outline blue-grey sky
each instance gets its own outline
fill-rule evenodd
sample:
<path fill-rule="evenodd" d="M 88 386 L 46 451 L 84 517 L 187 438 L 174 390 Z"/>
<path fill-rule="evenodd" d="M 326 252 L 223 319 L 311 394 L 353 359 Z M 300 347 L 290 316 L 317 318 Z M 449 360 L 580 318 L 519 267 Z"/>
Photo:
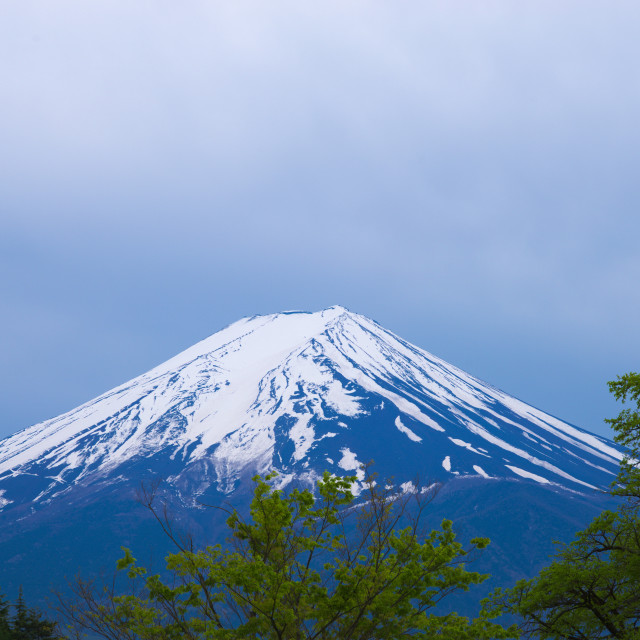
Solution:
<path fill-rule="evenodd" d="M 514 1 L 244 0 L 139 0 L 21 0 L 0 5 L 0 336 L 0 437 L 63 412 L 148 369 L 241 316 L 291 309 L 317 310 L 337 303 L 373 318 L 405 338 L 534 405 L 598 433 L 610 434 L 602 419 L 618 414 L 605 383 L 621 372 L 640 369 L 640 125 L 640 5 L 636 0 Z"/>

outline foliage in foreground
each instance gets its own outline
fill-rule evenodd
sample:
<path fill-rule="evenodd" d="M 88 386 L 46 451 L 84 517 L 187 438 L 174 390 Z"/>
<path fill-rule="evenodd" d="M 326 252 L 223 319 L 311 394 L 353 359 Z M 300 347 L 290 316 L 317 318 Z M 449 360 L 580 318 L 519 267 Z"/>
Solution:
<path fill-rule="evenodd" d="M 637 462 L 640 457 L 640 374 L 629 373 L 608 384 L 617 400 L 630 401 L 636 404 L 636 409 L 625 408 L 616 419 L 607 420 L 616 432 L 615 441 L 629 448 L 629 453 L 622 463 L 611 493 L 625 498 L 625 502 L 617 511 L 606 511 L 596 517 L 589 527 L 577 533 L 574 541 L 560 550 L 555 561 L 534 579 L 519 581 L 512 589 L 495 592 L 492 601 L 493 606 L 502 605 L 508 611 L 523 617 L 522 629 L 528 637 L 558 640 L 597 640 L 613 638 L 623 640 L 640 640 L 640 469 Z"/>
<path fill-rule="evenodd" d="M 605 420 L 613 429 L 616 434 L 614 440 L 628 449 L 628 454 L 622 461 L 620 471 L 612 493 L 627 498 L 630 505 L 640 506 L 640 467 L 637 463 L 640 459 L 640 373 L 629 373 L 622 376 L 618 376 L 617 380 L 609 382 L 609 388 L 615 398 L 623 403 L 629 402 L 635 404 L 635 408 L 624 408 L 616 418 Z"/>
<path fill-rule="evenodd" d="M 171 583 L 137 565 L 128 549 L 117 567 L 128 576 L 131 592 L 121 596 L 112 588 L 97 593 L 88 582 L 76 582 L 77 603 L 62 607 L 78 630 L 108 638 L 171 640 L 179 638 L 317 640 L 417 639 L 472 640 L 513 637 L 516 628 L 505 629 L 493 621 L 497 612 L 483 609 L 473 621 L 453 613 L 446 615 L 434 614 L 434 607 L 450 594 L 483 582 L 488 576 L 466 570 L 469 553 L 486 547 L 488 539 L 475 538 L 465 550 L 455 538 L 450 521 L 443 521 L 441 529 L 422 534 L 420 520 L 430 495 L 420 491 L 392 495 L 392 488 L 379 489 L 372 477 L 367 478 L 365 500 L 355 504 L 351 488 L 354 478 L 337 478 L 325 473 L 315 491 L 293 489 L 288 495 L 270 486 L 274 476 L 254 477 L 255 489 L 248 520 L 233 510 L 226 521 L 232 535 L 229 547 L 217 545 L 200 550 L 178 541 L 166 519 L 154 512 L 180 550 L 166 559 Z M 147 503 L 153 509 L 153 495 Z"/>

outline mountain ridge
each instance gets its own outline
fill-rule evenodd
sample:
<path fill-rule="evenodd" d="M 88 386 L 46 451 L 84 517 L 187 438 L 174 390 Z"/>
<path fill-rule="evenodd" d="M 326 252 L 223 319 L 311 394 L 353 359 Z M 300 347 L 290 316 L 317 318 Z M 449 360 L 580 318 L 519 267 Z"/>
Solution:
<path fill-rule="evenodd" d="M 122 544 L 161 557 L 171 550 L 135 497 L 141 484 L 162 480 L 161 495 L 176 511 L 179 521 L 204 544 L 225 541 L 224 519 L 216 519 L 201 505 L 230 503 L 245 511 L 251 498 L 253 474 L 277 470 L 276 487 L 312 485 L 325 470 L 337 475 L 355 475 L 354 492 L 358 493 L 363 475 L 361 465 L 373 460 L 377 474 L 403 490 L 418 477 L 428 484 L 437 483 L 442 489 L 430 507 L 435 527 L 444 516 L 454 521 L 462 537 L 489 536 L 493 544 L 479 569 L 496 575 L 493 584 L 528 576 L 546 561 L 554 539 L 566 540 L 613 499 L 605 493 L 616 474 L 623 450 L 612 442 L 549 415 L 509 395 L 395 335 L 372 320 L 337 306 L 318 312 L 289 312 L 241 319 L 137 377 L 60 416 L 29 427 L 0 441 L 0 565 L 7 594 L 22 584 L 42 600 L 48 587 L 41 574 L 44 566 L 52 584 L 64 584 L 64 577 L 79 571 L 94 576 L 114 565 Z"/>
<path fill-rule="evenodd" d="M 434 441 L 435 433 L 444 435 L 454 447 L 442 454 L 439 464 L 448 474 L 529 478 L 540 483 L 556 483 L 568 488 L 603 489 L 607 484 L 602 475 L 612 476 L 622 453 L 614 444 L 535 409 L 393 334 L 375 322 L 337 305 L 319 312 L 292 312 L 242 318 L 143 374 L 62 415 L 23 430 L 0 441 L 0 482 L 35 465 L 48 469 L 50 485 L 31 498 L 33 502 L 56 495 L 56 491 L 93 473 L 108 474 L 130 458 L 151 456 L 171 447 L 170 457 L 188 465 L 205 458 L 214 459 L 217 482 L 231 492 L 236 478 L 248 464 L 263 473 L 274 465 L 283 471 L 307 463 L 307 454 L 323 440 L 335 437 L 344 444 L 324 456 L 329 469 L 356 472 L 363 461 L 342 431 L 351 429 L 344 421 L 383 412 L 387 403 L 395 413 L 379 437 L 405 436 L 409 447 Z M 584 474 L 559 463 L 557 455 L 567 453 L 599 473 Z M 495 459 L 487 447 L 505 455 L 501 469 L 485 470 L 487 459 Z M 475 460 L 460 467 L 460 449 Z M 505 435 L 508 430 L 519 432 L 516 444 Z"/>

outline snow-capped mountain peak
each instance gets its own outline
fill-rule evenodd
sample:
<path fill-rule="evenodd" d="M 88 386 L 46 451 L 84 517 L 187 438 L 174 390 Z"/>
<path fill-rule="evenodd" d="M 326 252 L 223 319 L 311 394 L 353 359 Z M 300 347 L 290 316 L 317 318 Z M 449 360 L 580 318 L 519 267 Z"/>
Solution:
<path fill-rule="evenodd" d="M 36 502 L 47 500 L 78 483 L 116 478 L 124 467 L 140 461 L 160 461 L 171 482 L 179 483 L 198 469 L 199 493 L 214 485 L 221 491 L 231 492 L 245 471 L 279 469 L 284 481 L 329 469 L 335 473 L 358 472 L 360 464 L 375 458 L 378 469 L 406 481 L 418 472 L 431 477 L 477 476 L 522 478 L 575 490 L 605 489 L 614 477 L 622 452 L 613 443 L 550 416 L 502 392 L 421 349 L 406 342 L 369 319 L 337 305 L 316 313 L 290 312 L 241 319 L 144 374 L 63 415 L 28 428 L 0 442 L 0 492 L 6 488 L 5 507 L 11 502 L 10 485 L 26 474 L 38 475 Z"/>

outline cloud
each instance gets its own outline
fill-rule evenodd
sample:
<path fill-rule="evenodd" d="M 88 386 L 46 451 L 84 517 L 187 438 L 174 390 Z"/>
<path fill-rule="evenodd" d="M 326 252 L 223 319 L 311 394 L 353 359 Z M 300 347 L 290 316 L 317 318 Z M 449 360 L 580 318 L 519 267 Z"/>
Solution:
<path fill-rule="evenodd" d="M 53 3 L 37 0 L 5 4 L 0 11 L 1 183 L 3 271 L 11 274 L 4 298 L 8 315 L 37 305 L 64 332 L 65 316 L 126 333 L 126 323 L 151 318 L 159 339 L 194 316 L 233 319 L 236 315 L 299 306 L 314 308 L 338 302 L 406 329 L 426 348 L 432 337 L 417 328 L 426 316 L 444 330 L 451 316 L 468 332 L 497 334 L 519 326 L 519 336 L 555 345 L 572 341 L 575 353 L 598 341 L 600 350 L 621 353 L 633 339 L 640 302 L 633 292 L 640 277 L 637 249 L 640 221 L 637 215 L 640 87 L 636 81 L 640 8 L 636 2 L 400 2 L 195 1 L 185 3 L 63 0 Z"/>

